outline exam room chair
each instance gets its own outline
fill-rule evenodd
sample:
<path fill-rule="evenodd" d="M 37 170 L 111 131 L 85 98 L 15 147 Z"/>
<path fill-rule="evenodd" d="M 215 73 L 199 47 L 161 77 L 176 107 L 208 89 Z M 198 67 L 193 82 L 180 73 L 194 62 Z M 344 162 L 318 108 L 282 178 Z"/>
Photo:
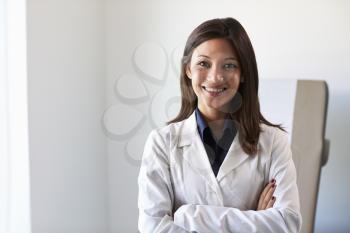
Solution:
<path fill-rule="evenodd" d="M 326 81 L 320 81 L 298 80 L 297 84 L 294 108 L 293 124 L 292 129 L 291 145 L 293 156 L 293 160 L 295 164 L 297 172 L 297 182 L 299 190 L 301 207 L 301 212 L 303 221 L 301 233 L 310 233 L 314 232 L 314 225 L 318 194 L 321 168 L 327 163 L 329 150 L 329 142 L 325 137 L 325 131 L 327 115 L 328 95 L 328 89 Z"/>

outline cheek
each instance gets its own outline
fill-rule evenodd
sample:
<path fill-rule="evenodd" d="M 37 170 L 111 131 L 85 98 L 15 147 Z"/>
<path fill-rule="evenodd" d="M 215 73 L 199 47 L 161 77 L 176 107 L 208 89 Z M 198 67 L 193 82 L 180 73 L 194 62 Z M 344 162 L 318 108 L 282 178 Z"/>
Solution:
<path fill-rule="evenodd" d="M 236 74 L 232 76 L 232 79 L 231 77 L 229 84 L 230 82 L 230 86 L 235 87 L 236 87 L 237 90 L 240 84 L 240 80 L 241 78 L 239 74 Z"/>
<path fill-rule="evenodd" d="M 206 75 L 204 71 L 196 70 L 192 72 L 191 81 L 192 79 L 192 84 L 198 84 L 203 82 L 204 80 L 205 82 L 206 76 Z"/>
<path fill-rule="evenodd" d="M 191 70 L 192 76 L 199 77 L 201 77 L 207 75 L 208 70 L 204 68 L 198 67 L 192 67 Z"/>
<path fill-rule="evenodd" d="M 192 87 L 195 93 L 196 93 L 197 95 L 200 90 L 201 83 L 196 79 L 197 80 L 192 79 Z"/>
<path fill-rule="evenodd" d="M 192 80 L 195 84 L 199 85 L 203 84 L 206 80 L 207 79 L 207 75 L 206 72 L 200 71 L 198 71 L 194 73 Z"/>

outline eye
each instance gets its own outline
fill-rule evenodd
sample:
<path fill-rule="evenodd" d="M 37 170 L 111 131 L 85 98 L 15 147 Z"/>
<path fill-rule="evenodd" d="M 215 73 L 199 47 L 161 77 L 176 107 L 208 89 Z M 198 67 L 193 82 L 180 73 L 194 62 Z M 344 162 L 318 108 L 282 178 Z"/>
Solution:
<path fill-rule="evenodd" d="M 199 61 L 197 65 L 201 66 L 202 67 L 209 68 L 210 66 L 208 62 L 204 61 L 200 61 L 200 63 Z"/>
<path fill-rule="evenodd" d="M 229 64 L 225 64 L 224 67 L 226 69 L 234 69 L 238 68 L 238 65 L 237 65 L 233 63 L 227 63 Z"/>

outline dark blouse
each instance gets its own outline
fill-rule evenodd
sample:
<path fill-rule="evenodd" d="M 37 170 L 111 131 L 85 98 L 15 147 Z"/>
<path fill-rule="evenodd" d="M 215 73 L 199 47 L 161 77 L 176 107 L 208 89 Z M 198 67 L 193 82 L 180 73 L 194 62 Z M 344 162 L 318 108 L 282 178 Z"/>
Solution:
<path fill-rule="evenodd" d="M 197 124 L 197 128 L 206 151 L 213 171 L 216 177 L 222 162 L 223 162 L 237 132 L 235 126 L 234 121 L 230 119 L 225 119 L 222 137 L 216 142 L 208 125 L 198 108 L 196 107 L 195 112 Z"/>

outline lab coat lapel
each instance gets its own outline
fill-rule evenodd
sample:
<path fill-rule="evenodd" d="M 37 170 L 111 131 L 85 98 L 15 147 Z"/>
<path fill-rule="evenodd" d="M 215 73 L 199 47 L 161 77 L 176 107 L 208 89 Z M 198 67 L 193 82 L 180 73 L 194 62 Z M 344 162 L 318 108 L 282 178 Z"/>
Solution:
<path fill-rule="evenodd" d="M 219 170 L 217 177 L 218 182 L 222 182 L 220 181 L 229 173 L 236 168 L 247 159 L 249 158 L 249 155 L 244 152 L 240 145 L 239 140 L 239 133 L 238 131 L 233 141 L 225 158 Z"/>
<path fill-rule="evenodd" d="M 185 120 L 183 127 L 180 131 L 178 147 L 182 147 L 183 153 L 183 157 L 196 172 L 203 177 L 203 178 L 208 184 L 218 195 L 222 199 L 221 189 L 220 188 L 216 178 L 213 172 L 205 149 L 197 129 L 197 125 L 196 120 L 194 112 L 189 118 Z"/>

